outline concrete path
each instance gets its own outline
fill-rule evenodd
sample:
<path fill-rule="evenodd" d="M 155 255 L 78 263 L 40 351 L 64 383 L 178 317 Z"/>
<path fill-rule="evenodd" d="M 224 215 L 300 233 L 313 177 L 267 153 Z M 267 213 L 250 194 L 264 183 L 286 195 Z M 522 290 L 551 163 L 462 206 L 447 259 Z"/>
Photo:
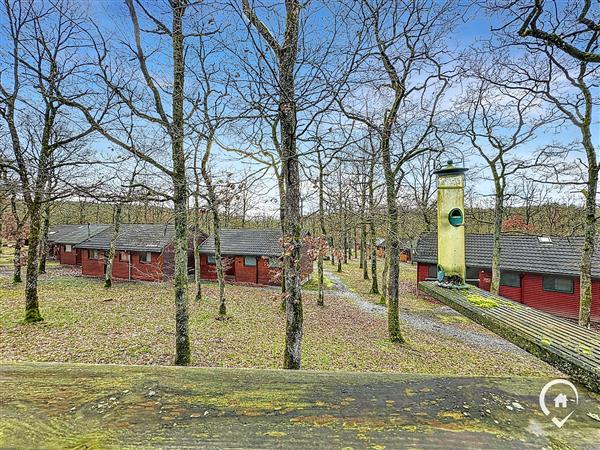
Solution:
<path fill-rule="evenodd" d="M 488 349 L 522 355 L 527 353 L 517 346 L 505 340 L 484 332 L 480 333 L 462 329 L 459 327 L 444 323 L 438 320 L 434 317 L 423 314 L 415 314 L 402 311 L 400 314 L 400 319 L 410 326 L 418 330 L 450 337 L 466 343 L 473 344 Z M 329 279 L 330 278 L 333 284 L 333 289 L 339 295 L 350 300 L 361 309 L 374 314 L 387 315 L 387 309 L 385 306 L 376 304 L 371 301 L 365 299 L 356 293 L 349 290 L 342 280 L 333 273 L 329 271 L 323 271 Z M 443 305 L 439 307 L 446 312 L 454 312 L 453 309 Z"/>

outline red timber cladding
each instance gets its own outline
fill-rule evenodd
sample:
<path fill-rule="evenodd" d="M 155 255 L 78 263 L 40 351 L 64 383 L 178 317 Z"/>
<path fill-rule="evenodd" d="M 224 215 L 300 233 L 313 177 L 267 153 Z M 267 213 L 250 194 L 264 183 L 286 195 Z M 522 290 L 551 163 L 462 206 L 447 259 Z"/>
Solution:
<path fill-rule="evenodd" d="M 117 251 L 115 257 L 113 261 L 113 268 L 112 272 L 114 278 L 124 279 L 129 280 L 129 263 L 127 260 L 121 261 L 121 252 L 125 255 L 129 255 L 129 252 L 125 252 Z M 133 279 L 133 269 L 130 277 Z"/>
<path fill-rule="evenodd" d="M 212 280 L 216 280 L 217 277 L 216 272 L 216 266 L 213 264 L 208 264 L 207 255 L 202 254 L 200 257 L 200 267 L 201 279 Z"/>
<path fill-rule="evenodd" d="M 161 253 L 151 253 L 151 263 L 144 263 L 140 261 L 140 252 L 131 252 L 131 269 L 132 279 L 150 281 L 163 281 L 163 275 L 162 267 L 163 263 L 163 257 Z"/>
<path fill-rule="evenodd" d="M 72 248 L 71 252 L 66 252 L 64 243 L 58 246 L 58 259 L 60 264 L 71 265 L 77 265 L 81 263 L 81 257 L 80 259 L 81 250 L 79 249 Z"/>
<path fill-rule="evenodd" d="M 225 264 L 228 269 L 225 276 L 232 276 L 234 282 L 267 285 L 277 285 L 281 283 L 276 275 L 280 270 L 268 267 L 268 257 L 258 257 L 257 266 L 244 266 L 244 256 L 230 257 Z M 207 255 L 201 255 L 200 264 L 201 262 L 201 279 L 216 280 L 216 265 L 207 263 Z"/>
<path fill-rule="evenodd" d="M 234 264 L 235 276 L 235 282 L 250 283 L 262 285 L 276 285 L 280 284 L 278 277 L 279 269 L 271 268 L 268 265 L 268 257 L 257 257 L 257 266 L 245 266 L 244 261 L 244 256 L 236 256 Z"/>
<path fill-rule="evenodd" d="M 559 316 L 577 319 L 579 311 L 579 299 L 580 289 L 578 277 L 573 277 L 573 294 L 547 291 L 543 290 L 543 275 L 531 273 L 521 273 L 521 288 L 510 287 L 506 286 L 500 286 L 499 295 L 523 303 L 527 305 Z M 591 313 L 593 321 L 600 321 L 600 280 L 593 280 L 592 285 L 592 300 Z M 491 273 L 482 271 L 480 274 L 480 283 L 479 287 L 489 291 L 491 282 Z"/>
<path fill-rule="evenodd" d="M 234 261 L 235 281 L 245 283 L 253 283 L 258 284 L 259 270 L 259 263 L 255 266 L 245 266 L 244 261 L 244 256 L 236 256 Z"/>
<path fill-rule="evenodd" d="M 104 251 L 100 250 L 98 252 L 98 259 L 89 259 L 90 250 L 86 249 L 82 249 L 81 254 L 81 260 L 82 274 L 88 276 L 102 277 L 104 274 L 104 266 L 105 264 Z"/>
<path fill-rule="evenodd" d="M 140 252 L 130 252 L 131 264 L 131 280 L 154 281 L 163 281 L 162 262 L 162 255 L 159 253 L 151 253 L 151 263 L 144 263 L 140 261 Z M 84 248 L 81 253 L 82 257 L 82 275 L 101 277 L 104 276 L 106 258 L 104 250 L 98 250 L 98 259 L 90 259 L 89 256 L 90 251 Z M 128 261 L 119 261 L 119 251 L 117 251 L 113 264 L 113 277 L 121 279 L 129 279 L 129 266 Z"/>
<path fill-rule="evenodd" d="M 429 264 L 418 262 L 417 263 L 417 282 L 420 282 L 425 281 L 428 275 L 428 270 Z"/>

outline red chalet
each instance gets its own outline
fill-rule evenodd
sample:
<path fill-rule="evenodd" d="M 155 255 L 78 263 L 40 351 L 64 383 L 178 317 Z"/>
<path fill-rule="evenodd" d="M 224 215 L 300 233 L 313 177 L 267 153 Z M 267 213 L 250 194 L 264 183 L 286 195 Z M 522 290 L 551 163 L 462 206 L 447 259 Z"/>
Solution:
<path fill-rule="evenodd" d="M 81 249 L 74 247 L 78 244 L 109 228 L 111 225 L 101 224 L 85 224 L 81 225 L 58 225 L 50 229 L 48 233 L 48 246 L 50 256 L 55 258 L 60 264 L 71 265 L 81 265 Z"/>
<path fill-rule="evenodd" d="M 282 236 L 280 229 L 223 229 L 220 234 L 221 244 L 221 252 L 225 268 L 225 281 L 262 285 L 276 285 L 280 284 L 282 246 L 280 241 Z M 201 278 L 212 280 L 217 278 L 214 253 L 214 236 L 210 235 L 200 246 Z M 302 247 L 301 270 L 302 281 L 308 279 L 312 271 L 312 262 L 309 258 L 305 246 Z"/>
<path fill-rule="evenodd" d="M 501 238 L 501 254 L 500 263 L 501 275 L 499 295 L 559 316 L 576 319 L 579 311 L 579 267 L 583 242 L 583 237 L 545 237 L 503 234 Z M 489 234 L 467 234 L 465 238 L 467 275 L 467 282 L 474 284 L 489 291 L 492 277 L 491 270 L 493 236 Z M 417 280 L 436 279 L 437 243 L 437 234 L 431 233 L 422 235 L 419 239 L 414 259 L 417 263 Z M 600 322 L 600 245 L 597 245 L 592 262 L 592 298 L 591 313 L 593 321 Z"/>
<path fill-rule="evenodd" d="M 124 224 L 120 226 L 116 242 L 112 273 L 114 278 L 130 280 L 162 281 L 174 275 L 174 249 L 175 231 L 173 225 L 165 224 Z M 81 250 L 81 257 L 82 275 L 104 277 L 107 265 L 107 256 L 114 227 L 111 226 L 76 245 L 77 249 Z M 193 246 L 190 239 L 188 255 L 188 266 L 193 272 Z"/>

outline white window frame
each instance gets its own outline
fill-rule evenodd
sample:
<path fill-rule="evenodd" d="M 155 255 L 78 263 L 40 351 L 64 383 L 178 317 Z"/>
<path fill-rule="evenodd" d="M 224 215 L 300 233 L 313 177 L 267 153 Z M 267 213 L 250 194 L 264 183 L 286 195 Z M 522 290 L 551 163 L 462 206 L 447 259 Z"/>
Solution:
<path fill-rule="evenodd" d="M 65 243 L 64 248 L 65 253 L 71 253 L 72 251 L 72 245 L 70 244 L 66 244 Z"/>
<path fill-rule="evenodd" d="M 128 252 L 122 251 L 120 252 L 119 253 L 119 261 L 124 262 L 128 262 L 130 258 L 130 254 Z"/>
<path fill-rule="evenodd" d="M 93 260 L 98 260 L 100 255 L 98 250 L 96 249 L 89 249 L 88 252 L 88 259 Z"/>
<path fill-rule="evenodd" d="M 213 255 L 207 255 L 207 264 L 211 265 L 215 265 L 216 261 L 215 260 L 215 256 Z"/>
<path fill-rule="evenodd" d="M 257 267 L 258 265 L 258 260 L 256 256 L 244 256 L 244 267 Z M 248 258 L 252 258 L 250 259 L 254 262 L 251 264 L 247 264 Z"/>
<path fill-rule="evenodd" d="M 140 252 L 140 258 L 139 256 L 140 263 L 146 264 L 150 264 L 152 261 L 152 253 L 148 251 L 144 252 Z M 148 258 L 148 259 L 145 258 L 149 257 Z"/>

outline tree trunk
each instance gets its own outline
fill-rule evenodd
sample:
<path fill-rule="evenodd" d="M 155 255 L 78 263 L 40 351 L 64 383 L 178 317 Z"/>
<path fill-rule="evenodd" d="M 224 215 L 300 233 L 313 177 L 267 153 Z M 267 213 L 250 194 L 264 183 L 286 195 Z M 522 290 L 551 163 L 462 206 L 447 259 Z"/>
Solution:
<path fill-rule="evenodd" d="M 278 189 L 280 206 L 279 210 L 280 214 L 280 225 L 282 234 L 282 238 L 285 234 L 285 181 L 283 176 L 277 176 L 278 185 Z M 281 271 L 281 289 L 282 297 L 281 308 L 285 311 L 285 303 L 286 283 L 285 268 L 285 264 L 282 264 Z"/>
<path fill-rule="evenodd" d="M 396 182 L 396 177 L 392 167 L 390 151 L 390 145 L 391 127 L 394 119 L 386 114 L 386 123 L 381 139 L 381 152 L 385 178 L 387 207 L 388 213 L 388 233 L 386 241 L 386 253 L 389 273 L 388 280 L 388 296 L 387 300 L 388 308 L 388 329 L 389 337 L 392 342 L 403 343 L 404 339 L 401 333 L 400 329 L 398 297 L 399 297 L 399 220 L 397 203 Z"/>
<path fill-rule="evenodd" d="M 324 240 L 326 236 L 324 209 L 324 171 L 320 153 L 317 153 L 319 168 L 319 222 L 321 235 Z M 319 252 L 318 260 L 317 264 L 318 268 L 318 297 L 317 304 L 320 306 L 324 306 L 324 287 L 323 289 L 324 279 L 323 256 L 321 252 Z"/>
<path fill-rule="evenodd" d="M 44 219 L 42 227 L 40 246 L 39 250 L 40 256 L 38 271 L 39 274 L 46 274 L 46 265 L 48 253 L 48 237 L 50 217 L 50 204 L 47 204 L 45 208 L 44 215 Z"/>
<path fill-rule="evenodd" d="M 590 328 L 591 319 L 592 287 L 591 273 L 592 265 L 592 259 L 595 247 L 596 231 L 596 201 L 598 186 L 598 170 L 592 170 L 588 168 L 588 189 L 586 193 L 586 207 L 584 231 L 584 239 L 581 262 L 580 285 L 580 298 L 579 325 Z"/>
<path fill-rule="evenodd" d="M 122 209 L 122 205 L 120 202 L 116 204 L 113 219 L 113 230 L 110 243 L 107 257 L 107 261 L 105 279 L 104 288 L 111 288 L 112 284 L 112 274 L 113 264 L 116 252 L 116 243 L 118 236 L 121 221 Z"/>
<path fill-rule="evenodd" d="M 502 221 L 504 213 L 504 194 L 502 186 L 500 186 L 500 182 L 496 182 L 495 210 L 494 225 L 493 240 L 492 263 L 492 280 L 489 292 L 497 296 L 499 291 L 501 274 L 500 272 L 501 234 Z"/>
<path fill-rule="evenodd" d="M 361 227 L 361 249 L 362 259 L 364 259 L 363 264 L 363 280 L 369 280 L 368 269 L 367 251 L 367 247 L 366 243 L 367 237 L 366 225 L 364 222 Z"/>
<path fill-rule="evenodd" d="M 286 343 L 284 355 L 284 369 L 301 369 L 301 346 L 303 334 L 303 309 L 301 291 L 301 241 L 300 184 L 299 163 L 296 145 L 296 128 L 297 124 L 295 96 L 295 68 L 297 58 L 299 27 L 300 3 L 296 0 L 287 0 L 286 5 L 286 37 L 279 56 L 279 83 L 280 89 L 279 108 L 278 112 L 282 139 L 282 166 L 285 183 L 285 237 L 289 242 L 290 250 L 284 259 L 286 271 Z"/>
<path fill-rule="evenodd" d="M 592 295 L 592 282 L 591 278 L 592 258 L 595 250 L 596 230 L 596 215 L 598 188 L 599 168 L 591 132 L 593 100 L 591 93 L 583 78 L 586 71 L 581 70 L 578 81 L 585 100 L 585 114 L 580 129 L 582 133 L 582 143 L 587 155 L 588 181 L 587 186 L 584 225 L 584 242 L 582 252 L 580 276 L 580 300 L 579 325 L 590 328 Z"/>
<path fill-rule="evenodd" d="M 375 164 L 375 157 L 372 157 L 370 167 L 368 185 L 368 205 L 369 239 L 371 259 L 371 272 L 372 284 L 370 292 L 372 294 L 379 294 L 378 284 L 377 267 L 376 240 L 376 234 L 374 214 L 375 202 L 373 180 Z"/>
<path fill-rule="evenodd" d="M 175 277 L 174 281 L 176 314 L 176 348 L 175 365 L 186 365 L 190 363 L 191 355 L 189 333 L 189 320 L 187 291 L 188 273 L 188 253 L 187 218 L 188 194 L 185 164 L 184 141 L 184 116 L 183 112 L 184 94 L 184 57 L 182 20 L 185 9 L 182 0 L 176 0 L 172 2 L 173 20 L 172 32 L 173 66 L 172 123 L 170 129 L 172 148 L 172 157 L 173 167 L 172 172 L 175 236 Z"/>
<path fill-rule="evenodd" d="M 208 164 L 211 154 L 214 137 L 214 130 L 211 130 L 207 139 L 206 150 L 202 158 L 201 171 L 202 176 L 207 188 L 208 194 L 208 201 L 213 220 L 212 224 L 213 226 L 214 242 L 215 254 L 214 254 L 219 290 L 219 317 L 226 317 L 226 307 L 224 291 L 225 291 L 225 283 L 223 262 L 221 252 L 220 229 L 221 231 L 221 220 L 218 207 L 217 196 L 208 168 Z"/>
<path fill-rule="evenodd" d="M 200 183 L 197 164 L 197 158 L 198 148 L 196 147 L 194 155 L 194 163 L 193 167 L 195 183 L 195 188 L 193 197 L 194 199 L 194 219 L 193 242 L 194 268 L 194 277 L 196 290 L 195 297 L 195 301 L 198 302 L 202 300 L 201 273 L 201 268 L 199 246 L 201 243 L 199 242 L 200 232 L 199 201 L 199 195 Z"/>
<path fill-rule="evenodd" d="M 225 317 L 227 313 L 224 292 L 225 288 L 224 269 L 221 251 L 220 231 L 221 229 L 218 209 L 216 204 L 214 204 L 216 200 L 214 190 L 211 185 L 208 191 L 212 191 L 211 198 L 211 210 L 213 218 L 214 237 L 215 257 L 215 261 L 217 272 L 217 276 L 219 288 L 219 317 Z"/>
<path fill-rule="evenodd" d="M 199 302 L 202 298 L 201 275 L 201 271 L 200 256 L 199 247 L 201 243 L 199 238 L 200 234 L 199 225 L 198 212 L 196 207 L 195 216 L 195 226 L 193 238 L 194 254 L 194 273 L 196 289 L 195 297 L 195 301 Z"/>
<path fill-rule="evenodd" d="M 385 305 L 387 304 L 387 295 L 388 291 L 387 287 L 388 273 L 388 256 L 387 251 L 384 256 L 384 265 L 382 273 L 382 286 L 381 293 L 380 304 Z"/>
<path fill-rule="evenodd" d="M 21 266 L 22 268 L 21 262 L 21 258 L 22 240 L 18 234 L 15 243 L 13 259 L 13 266 L 14 264 L 13 272 L 13 283 L 22 283 Z"/>
<path fill-rule="evenodd" d="M 41 223 L 41 198 L 36 198 L 30 209 L 30 220 L 29 241 L 27 261 L 25 295 L 25 322 L 29 323 L 38 322 L 43 320 L 39 310 L 37 285 L 38 277 L 38 251 Z"/>

